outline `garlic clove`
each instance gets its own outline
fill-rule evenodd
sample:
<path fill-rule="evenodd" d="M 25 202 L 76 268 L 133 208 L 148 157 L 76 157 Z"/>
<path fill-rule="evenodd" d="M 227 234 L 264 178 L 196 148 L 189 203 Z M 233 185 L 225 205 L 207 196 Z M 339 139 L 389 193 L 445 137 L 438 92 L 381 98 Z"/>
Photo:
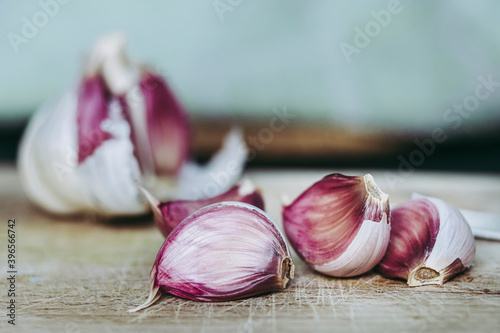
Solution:
<path fill-rule="evenodd" d="M 384 193 L 378 188 L 370 174 L 363 176 L 347 176 L 339 174 L 333 174 L 325 177 L 313 185 L 304 192 L 293 202 L 283 208 L 283 221 L 285 232 L 292 246 L 300 257 L 311 267 L 321 273 L 332 276 L 343 277 L 355 276 L 365 273 L 376 265 L 384 255 L 389 241 L 390 225 L 390 211 L 388 195 Z"/>
<path fill-rule="evenodd" d="M 243 202 L 254 206 L 264 211 L 264 202 L 259 189 L 256 189 L 250 181 L 246 179 L 239 184 L 235 185 L 223 194 L 210 198 L 198 200 L 177 200 L 162 202 L 158 200 L 144 188 L 140 187 L 149 202 L 155 217 L 155 223 L 164 236 L 167 237 L 173 229 L 187 217 L 199 209 L 214 203 L 226 201 Z"/>
<path fill-rule="evenodd" d="M 475 241 L 469 225 L 459 210 L 440 199 L 418 195 L 414 195 L 413 199 L 392 210 L 392 228 L 389 246 L 385 255 L 376 268 L 384 277 L 405 279 L 410 286 L 417 286 L 433 284 L 442 284 L 466 269 L 471 265 L 475 252 Z"/>
<path fill-rule="evenodd" d="M 249 297 L 265 293 L 284 290 L 290 278 L 293 278 L 294 268 L 290 253 L 281 233 L 265 212 L 253 206 L 237 202 L 221 202 L 204 207 L 188 217 L 171 232 L 160 249 L 150 274 L 151 291 L 146 303 L 130 311 L 134 312 L 152 305 L 160 296 L 161 292 L 169 293 L 176 296 L 197 301 L 226 301 Z"/>
<path fill-rule="evenodd" d="M 166 83 L 160 76 L 151 71 L 146 71 L 138 83 L 126 96 L 125 110 L 132 126 L 133 138 L 138 159 L 144 174 L 160 176 L 167 176 L 177 174 L 182 165 L 187 161 L 189 150 L 190 139 L 189 122 L 187 114 Z"/>

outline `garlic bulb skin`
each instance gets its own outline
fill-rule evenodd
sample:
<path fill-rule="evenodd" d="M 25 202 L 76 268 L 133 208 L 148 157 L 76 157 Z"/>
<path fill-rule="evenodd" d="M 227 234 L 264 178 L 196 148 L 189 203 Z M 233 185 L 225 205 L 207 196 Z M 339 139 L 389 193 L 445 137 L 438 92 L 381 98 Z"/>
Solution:
<path fill-rule="evenodd" d="M 392 210 L 392 228 L 389 246 L 385 255 L 377 267 L 378 271 L 386 277 L 405 279 L 409 286 L 417 286 L 433 284 L 442 284 L 471 266 L 475 252 L 475 240 L 469 225 L 459 210 L 442 200 L 437 198 L 427 197 L 415 194 L 411 200 Z"/>
<path fill-rule="evenodd" d="M 262 210 L 247 204 L 236 202 L 223 202 L 210 205 L 200 209 L 188 217 L 171 232 L 160 249 L 150 274 L 151 291 L 148 300 L 142 305 L 129 311 L 133 312 L 146 308 L 155 302 L 163 292 L 187 299 L 202 301 L 226 301 L 249 297 L 265 293 L 284 290 L 290 278 L 293 278 L 294 266 L 287 246 L 282 235 L 271 219 Z"/>
<path fill-rule="evenodd" d="M 106 215 L 135 215 L 147 212 L 148 206 L 135 185 L 134 180 L 141 178 L 139 165 L 133 154 L 134 148 L 129 138 L 130 126 L 116 111 L 118 107 L 115 103 L 110 107 L 112 114 L 106 126 L 113 137 L 103 142 L 82 164 L 78 160 L 78 134 L 76 115 L 78 100 L 76 90 L 70 89 L 61 99 L 44 107 L 32 117 L 21 142 L 19 151 L 18 168 L 22 185 L 30 200 L 45 210 L 57 214 L 70 214 L 84 211 Z"/>
<path fill-rule="evenodd" d="M 256 189 L 249 179 L 245 179 L 239 184 L 235 185 L 226 192 L 214 197 L 197 200 L 177 200 L 161 202 L 145 189 L 141 187 L 141 189 L 150 203 L 155 219 L 155 224 L 165 237 L 169 235 L 171 231 L 187 217 L 198 210 L 211 204 L 226 201 L 233 201 L 245 203 L 252 205 L 264 211 L 264 201 L 259 189 Z"/>
<path fill-rule="evenodd" d="M 384 255 L 389 241 L 390 228 L 390 216 L 389 197 L 378 188 L 370 174 L 363 176 L 347 176 L 339 174 L 333 174 L 325 177 L 306 190 L 291 204 L 283 208 L 283 221 L 285 232 L 292 246 L 300 257 L 313 269 L 326 275 L 337 277 L 348 277 L 362 274 L 373 268 Z"/>

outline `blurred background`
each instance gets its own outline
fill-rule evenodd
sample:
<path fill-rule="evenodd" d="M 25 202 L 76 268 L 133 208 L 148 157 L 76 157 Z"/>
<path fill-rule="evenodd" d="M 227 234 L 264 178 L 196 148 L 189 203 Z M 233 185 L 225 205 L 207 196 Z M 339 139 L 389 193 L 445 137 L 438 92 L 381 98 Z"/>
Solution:
<path fill-rule="evenodd" d="M 15 161 L 18 142 L 29 117 L 41 104 L 55 98 L 78 79 L 84 54 L 102 34 L 121 30 L 128 35 L 128 50 L 131 58 L 148 64 L 163 75 L 191 116 L 194 132 L 194 149 L 197 160 L 204 161 L 219 145 L 222 137 L 233 123 L 243 126 L 248 143 L 255 153 L 249 164 L 255 167 L 400 168 L 404 165 L 424 170 L 500 172 L 500 30 L 498 26 L 499 1 L 367 1 L 356 3 L 346 1 L 250 0 L 105 1 L 5 0 L 0 3 L 0 161 Z"/>

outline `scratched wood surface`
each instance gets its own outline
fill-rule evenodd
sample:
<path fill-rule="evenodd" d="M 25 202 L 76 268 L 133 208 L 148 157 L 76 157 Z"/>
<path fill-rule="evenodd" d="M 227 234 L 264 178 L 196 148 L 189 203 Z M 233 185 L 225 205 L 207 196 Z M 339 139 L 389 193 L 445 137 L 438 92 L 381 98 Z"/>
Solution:
<path fill-rule="evenodd" d="M 0 332 L 140 332 L 144 331 L 199 332 L 296 332 L 314 331 L 323 332 L 354 331 L 363 332 L 386 331 L 497 331 L 500 325 L 500 242 L 477 240 L 477 253 L 473 268 L 442 286 L 410 288 L 403 282 L 385 279 L 375 273 L 369 273 L 357 278 L 337 279 L 315 274 L 295 257 L 296 277 L 286 291 L 232 302 L 204 303 L 184 300 L 164 295 L 157 304 L 139 313 L 129 313 L 125 311 L 139 304 L 147 297 L 149 271 L 162 240 L 160 233 L 155 230 L 150 217 L 130 220 L 103 221 L 91 216 L 76 218 L 57 218 L 47 215 L 31 205 L 23 194 L 14 167 L 4 166 L 0 168 L 0 208 L 2 225 L 0 233 L 2 260 Z M 412 191 L 442 197 L 458 207 L 500 213 L 500 178 L 496 175 L 476 175 L 436 173 L 413 173 L 397 184 L 390 184 L 384 172 L 372 172 L 378 184 L 390 194 L 392 203 L 396 204 L 409 198 Z M 246 174 L 263 189 L 268 211 L 281 225 L 279 201 L 283 192 L 292 197 L 330 171 L 300 171 L 252 170 Z M 16 327 L 9 326 L 5 315 L 6 295 L 6 224 L 9 217 L 17 220 L 18 266 Z M 362 171 L 343 171 L 350 174 L 358 174 Z"/>

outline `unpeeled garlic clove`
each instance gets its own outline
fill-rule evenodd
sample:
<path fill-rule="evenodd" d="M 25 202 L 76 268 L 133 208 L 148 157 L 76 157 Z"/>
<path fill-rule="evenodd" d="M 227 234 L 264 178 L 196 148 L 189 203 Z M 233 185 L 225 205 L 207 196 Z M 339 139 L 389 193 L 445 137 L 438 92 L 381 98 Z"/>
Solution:
<path fill-rule="evenodd" d="M 414 195 L 413 199 L 392 210 L 392 227 L 389 246 L 385 255 L 377 267 L 378 271 L 386 277 L 405 279 L 410 286 L 417 286 L 433 284 L 442 284 L 466 269 L 471 265 L 475 252 L 475 241 L 469 225 L 459 210 L 442 200 L 437 198 Z"/>
<path fill-rule="evenodd" d="M 254 206 L 264 211 L 264 201 L 259 189 L 256 189 L 252 183 L 248 180 L 244 180 L 239 184 L 235 185 L 223 194 L 210 198 L 198 200 L 178 200 L 161 202 L 157 199 L 145 189 L 140 187 L 150 203 L 155 219 L 155 223 L 164 236 L 167 237 L 173 229 L 183 221 L 187 217 L 199 209 L 212 204 L 225 201 L 230 201 L 246 203 Z"/>
<path fill-rule="evenodd" d="M 283 208 L 283 221 L 285 232 L 292 246 L 300 257 L 312 268 L 324 274 L 337 277 L 346 277 L 359 275 L 366 272 L 375 266 L 384 255 L 389 241 L 390 225 L 390 211 L 388 195 L 384 193 L 378 188 L 370 174 L 363 176 L 347 176 L 339 174 L 333 174 L 325 177 L 313 185 L 304 192 L 291 204 Z"/>
<path fill-rule="evenodd" d="M 176 175 L 188 158 L 190 141 L 189 134 L 189 120 L 184 109 L 161 76 L 147 69 L 142 75 L 137 85 L 128 92 L 124 100 L 124 110 L 132 126 L 132 140 L 136 149 L 136 154 L 144 174 L 159 176 Z"/>
<path fill-rule="evenodd" d="M 284 290 L 290 278 L 293 278 L 294 266 L 287 246 L 280 232 L 265 212 L 251 205 L 235 202 L 221 202 L 204 207 L 188 217 L 171 232 L 160 249 L 150 274 L 151 291 L 148 300 L 142 305 L 129 311 L 133 312 L 146 308 L 158 300 L 162 292 L 188 299 L 200 301 L 226 301 L 249 297 L 265 293 Z"/>

